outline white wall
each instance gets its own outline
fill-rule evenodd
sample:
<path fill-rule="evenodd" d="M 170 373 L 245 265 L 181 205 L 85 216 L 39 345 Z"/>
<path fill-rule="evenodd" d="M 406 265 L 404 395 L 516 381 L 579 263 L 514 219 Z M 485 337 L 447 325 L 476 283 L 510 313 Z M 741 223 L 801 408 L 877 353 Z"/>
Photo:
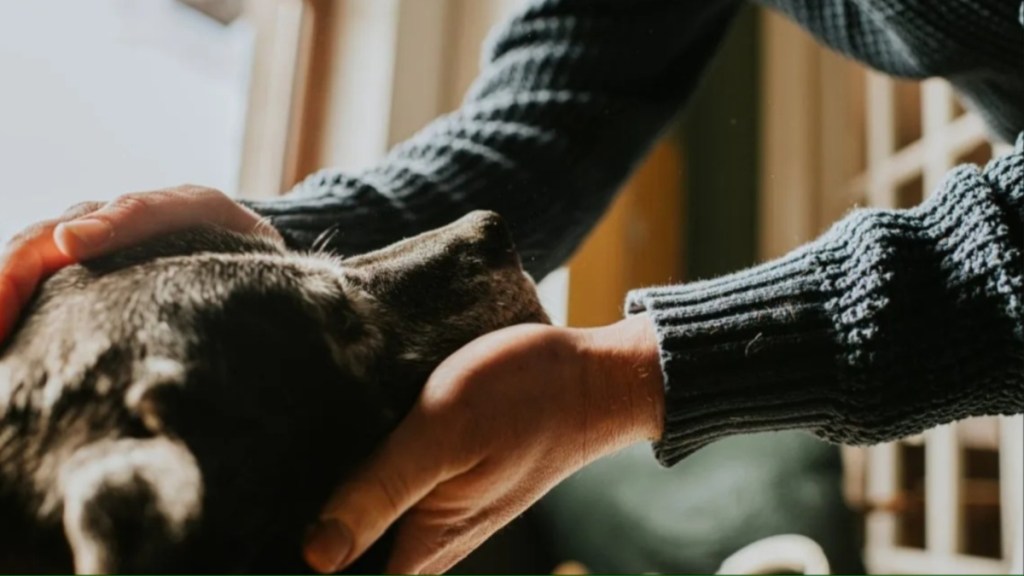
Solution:
<path fill-rule="evenodd" d="M 253 33 L 241 21 L 227 28 L 172 0 L 7 0 L 0 2 L 0 240 L 30 222 L 57 214 L 69 205 L 85 199 L 105 199 L 126 192 L 194 182 L 233 191 L 237 185 Z"/>

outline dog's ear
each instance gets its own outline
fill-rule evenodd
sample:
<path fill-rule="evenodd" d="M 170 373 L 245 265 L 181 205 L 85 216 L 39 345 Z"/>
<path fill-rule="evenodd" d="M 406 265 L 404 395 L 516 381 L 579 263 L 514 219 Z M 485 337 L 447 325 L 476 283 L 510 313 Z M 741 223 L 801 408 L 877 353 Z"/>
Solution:
<path fill-rule="evenodd" d="M 201 512 L 203 486 L 197 463 L 187 449 L 179 442 L 163 437 L 124 439 L 98 442 L 78 450 L 62 469 L 60 481 L 64 505 L 63 516 L 64 530 L 74 558 L 75 571 L 80 574 L 113 573 L 153 573 L 184 568 Z"/>

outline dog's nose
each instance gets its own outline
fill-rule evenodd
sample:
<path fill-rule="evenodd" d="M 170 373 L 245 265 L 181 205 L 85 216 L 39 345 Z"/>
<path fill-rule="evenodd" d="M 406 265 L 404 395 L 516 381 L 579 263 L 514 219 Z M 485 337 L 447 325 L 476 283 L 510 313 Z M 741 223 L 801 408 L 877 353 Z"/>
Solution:
<path fill-rule="evenodd" d="M 465 266 L 477 268 L 481 265 L 490 270 L 500 270 L 512 267 L 522 268 L 510 231 L 497 213 L 486 211 L 473 211 L 447 226 L 427 232 L 374 252 L 351 257 L 344 261 L 346 268 L 353 274 L 369 275 L 382 273 L 386 269 L 392 270 L 392 274 L 408 277 L 412 274 L 426 271 L 443 275 L 442 270 L 469 269 Z"/>
<path fill-rule="evenodd" d="M 494 212 L 486 211 L 474 211 L 465 216 L 459 223 L 471 241 L 469 245 L 471 250 L 476 251 L 486 265 L 493 268 L 516 267 L 521 265 L 510 231 L 500 216 Z"/>

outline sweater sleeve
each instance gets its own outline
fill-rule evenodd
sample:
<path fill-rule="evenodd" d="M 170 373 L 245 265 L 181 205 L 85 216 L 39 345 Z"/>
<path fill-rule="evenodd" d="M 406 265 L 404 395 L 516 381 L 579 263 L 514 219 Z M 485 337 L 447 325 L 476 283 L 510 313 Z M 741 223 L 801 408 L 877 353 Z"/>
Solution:
<path fill-rule="evenodd" d="M 902 211 L 858 210 L 817 240 L 778 260 L 722 278 L 692 284 L 632 291 L 627 300 L 627 314 L 649 313 L 658 333 L 666 392 L 666 417 L 664 437 L 654 448 L 660 461 L 667 466 L 718 438 L 741 433 L 801 428 L 836 443 L 869 444 L 905 437 L 935 426 L 971 416 L 1021 413 L 1024 409 L 1024 133 L 1012 153 L 981 169 L 965 165 L 950 172 L 940 190 L 917 208 Z"/>
<path fill-rule="evenodd" d="M 1024 4 L 1018 0 L 977 0 L 937 3 L 931 0 L 757 0 L 788 16 L 814 35 L 818 40 L 843 54 L 888 74 L 911 78 L 943 77 L 951 83 L 974 111 L 981 115 L 994 135 L 1008 143 L 1024 128 L 1024 17 Z"/>
<path fill-rule="evenodd" d="M 437 120 L 408 141 L 396 147 L 376 166 L 357 174 L 328 170 L 312 175 L 283 199 L 245 203 L 270 220 L 293 247 L 310 248 L 321 235 L 327 248 L 343 254 L 360 253 L 448 222 L 475 208 L 498 211 L 509 225 L 526 268 L 538 280 L 566 260 L 604 211 L 623 180 L 693 90 L 740 3 L 736 0 L 690 1 L 664 0 L 548 0 L 534 2 L 492 37 L 482 72 L 458 110 Z"/>

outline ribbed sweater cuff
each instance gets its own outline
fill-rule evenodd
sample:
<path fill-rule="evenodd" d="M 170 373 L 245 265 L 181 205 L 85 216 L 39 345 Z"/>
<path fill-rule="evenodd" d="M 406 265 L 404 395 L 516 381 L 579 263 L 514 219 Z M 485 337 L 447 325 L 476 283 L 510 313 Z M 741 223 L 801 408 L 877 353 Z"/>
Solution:
<path fill-rule="evenodd" d="M 702 447 L 725 436 L 771 430 L 812 427 L 825 423 L 831 408 L 831 393 L 819 384 L 835 381 L 835 346 L 824 310 L 828 296 L 822 292 L 821 268 L 811 263 L 818 257 L 812 250 L 804 250 L 777 261 L 715 280 L 682 285 L 631 291 L 627 298 L 627 314 L 647 313 L 654 323 L 659 341 L 666 394 L 665 436 L 653 446 L 658 460 L 667 467 Z"/>
<path fill-rule="evenodd" d="M 888 441 L 965 417 L 1017 413 L 1024 410 L 1024 282 L 1024 134 L 1020 135 L 1014 152 L 989 164 L 983 171 L 967 165 L 951 171 L 938 192 L 917 208 L 902 211 L 862 210 L 852 213 L 817 240 L 776 261 L 710 281 L 632 291 L 627 297 L 626 314 L 648 313 L 658 335 L 666 398 L 664 435 L 654 448 L 659 461 L 668 466 L 719 438 L 740 433 L 803 429 L 829 441 L 862 444 Z"/>

